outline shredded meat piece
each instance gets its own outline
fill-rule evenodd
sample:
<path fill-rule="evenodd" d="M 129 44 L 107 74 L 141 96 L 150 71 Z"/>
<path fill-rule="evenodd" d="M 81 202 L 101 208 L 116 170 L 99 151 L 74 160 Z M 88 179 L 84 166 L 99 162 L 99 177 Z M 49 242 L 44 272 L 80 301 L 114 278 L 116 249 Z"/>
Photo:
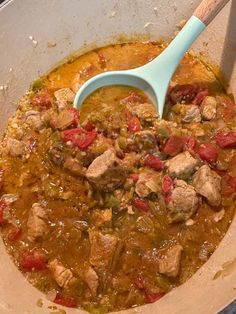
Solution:
<path fill-rule="evenodd" d="M 207 96 L 203 101 L 200 108 L 202 117 L 205 120 L 211 120 L 215 119 L 217 110 L 217 102 L 216 98 L 211 96 Z"/>
<path fill-rule="evenodd" d="M 58 285 L 62 288 L 67 288 L 69 285 L 73 284 L 76 280 L 76 279 L 73 275 L 72 271 L 69 269 L 65 267 L 56 259 L 52 260 L 54 261 L 49 262 L 48 267 L 49 269 L 52 273 Z"/>
<path fill-rule="evenodd" d="M 197 193 L 198 193 L 207 199 L 208 203 L 212 206 L 219 206 L 221 203 L 221 178 L 218 174 L 211 170 L 209 166 L 207 165 L 203 165 L 195 174 L 193 178 L 193 185 L 195 186 Z"/>
<path fill-rule="evenodd" d="M 93 229 L 92 228 L 89 232 L 90 244 L 91 242 L 90 258 L 89 258 L 91 265 L 92 265 L 96 267 L 105 267 L 109 266 L 112 260 L 112 258 L 115 252 L 115 250 L 119 240 L 116 236 L 108 234 L 104 235 L 100 232 Z"/>
<path fill-rule="evenodd" d="M 22 156 L 24 154 L 25 150 L 25 144 L 23 142 L 13 138 L 8 138 L 7 143 L 7 148 L 10 155 L 10 156 L 15 157 Z"/>
<path fill-rule="evenodd" d="M 177 244 L 168 250 L 165 255 L 163 255 L 162 259 L 159 260 L 159 272 L 162 274 L 164 274 L 170 277 L 176 277 L 178 274 L 180 266 L 181 254 L 183 249 L 181 245 Z"/>
<path fill-rule="evenodd" d="M 57 101 L 60 101 L 73 102 L 75 95 L 73 91 L 69 88 L 63 88 L 61 89 L 60 89 L 56 91 L 55 91 L 54 95 Z"/>
<path fill-rule="evenodd" d="M 32 206 L 27 223 L 28 231 L 28 240 L 32 242 L 40 238 L 46 234 L 47 234 L 48 230 L 48 226 L 46 222 L 47 218 L 47 214 L 45 209 L 38 203 L 34 203 Z"/>
<path fill-rule="evenodd" d="M 189 152 L 185 150 L 185 152 L 179 154 L 173 158 L 167 161 L 166 164 L 170 176 L 184 179 L 189 177 L 194 171 L 198 165 L 199 163 L 197 159 L 193 158 Z"/>
<path fill-rule="evenodd" d="M 135 192 L 141 197 L 146 197 L 151 193 L 157 193 L 160 189 L 160 178 L 159 174 L 152 172 L 148 172 L 146 173 L 142 173 L 140 174 L 135 186 Z"/>
<path fill-rule="evenodd" d="M 168 205 L 168 208 L 170 212 L 169 214 L 171 222 L 175 222 L 184 221 L 190 218 L 197 210 L 199 203 L 199 199 L 195 190 L 192 186 L 187 184 L 185 181 L 181 180 L 176 180 L 175 183 L 175 187 L 171 194 L 170 201 Z"/>
<path fill-rule="evenodd" d="M 89 181 L 95 184 L 98 189 L 103 189 L 108 191 L 116 188 L 122 184 L 125 180 L 125 169 L 123 166 L 121 161 L 116 156 L 113 150 L 108 150 L 98 157 L 91 163 L 86 172 L 86 176 Z"/>
<path fill-rule="evenodd" d="M 89 267 L 84 273 L 84 280 L 87 284 L 93 296 L 96 296 L 98 287 L 99 285 L 99 279 L 97 274 L 93 268 L 91 267 Z"/>

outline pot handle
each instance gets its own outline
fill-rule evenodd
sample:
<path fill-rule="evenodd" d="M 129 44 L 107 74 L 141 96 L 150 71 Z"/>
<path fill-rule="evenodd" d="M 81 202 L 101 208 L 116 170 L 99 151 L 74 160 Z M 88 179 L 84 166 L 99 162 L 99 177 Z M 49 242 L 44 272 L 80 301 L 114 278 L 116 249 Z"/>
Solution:
<path fill-rule="evenodd" d="M 206 26 L 210 23 L 229 1 L 230 0 L 203 0 L 197 8 L 193 14 L 195 16 L 201 20 Z"/>

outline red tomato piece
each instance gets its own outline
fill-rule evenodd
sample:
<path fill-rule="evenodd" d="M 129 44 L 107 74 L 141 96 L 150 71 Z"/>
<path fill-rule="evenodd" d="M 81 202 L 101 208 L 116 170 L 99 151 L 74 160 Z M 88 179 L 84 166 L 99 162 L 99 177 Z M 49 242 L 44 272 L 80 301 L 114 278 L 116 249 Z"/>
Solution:
<path fill-rule="evenodd" d="M 230 176 L 228 176 L 227 179 L 227 181 L 232 188 L 236 191 L 236 177 Z"/>
<path fill-rule="evenodd" d="M 42 109 L 47 109 L 51 107 L 53 102 L 53 99 L 51 95 L 46 91 L 41 90 L 43 91 L 38 92 L 35 96 L 32 101 L 32 105 L 36 107 L 38 107 Z"/>
<path fill-rule="evenodd" d="M 173 104 L 180 103 L 187 103 L 192 102 L 195 98 L 200 89 L 198 84 L 182 84 L 184 85 L 176 84 L 172 89 L 170 93 L 170 100 L 171 100 Z"/>
<path fill-rule="evenodd" d="M 209 93 L 207 89 L 199 92 L 198 92 L 193 102 L 195 105 L 201 105 L 202 101 L 206 98 L 205 97 L 209 96 Z"/>
<path fill-rule="evenodd" d="M 12 228 L 8 234 L 8 240 L 11 242 L 17 241 L 20 237 L 22 233 L 22 229 L 19 227 L 14 227 L 13 230 Z"/>
<path fill-rule="evenodd" d="M 146 156 L 144 160 L 144 165 L 153 169 L 157 171 L 163 170 L 164 168 L 164 162 L 157 157 L 153 155 L 149 154 L 147 155 Z"/>
<path fill-rule="evenodd" d="M 76 129 L 66 130 L 61 133 L 62 139 L 65 142 L 71 141 L 75 147 L 76 146 L 82 150 L 86 150 L 93 142 L 95 139 L 97 135 L 97 132 L 94 128 L 93 130 L 89 132 L 81 128 L 74 128 Z"/>
<path fill-rule="evenodd" d="M 171 177 L 169 176 L 165 176 L 163 179 L 162 183 L 162 187 L 161 187 L 163 195 L 164 194 L 169 194 L 171 191 L 174 185 L 174 183 Z"/>
<path fill-rule="evenodd" d="M 130 174 L 129 177 L 135 184 L 137 182 L 139 178 L 139 174 L 137 174 L 133 173 L 135 174 Z"/>
<path fill-rule="evenodd" d="M 137 198 L 134 198 L 133 202 L 134 206 L 142 212 L 148 212 L 149 210 L 149 204 L 147 200 L 136 197 Z"/>
<path fill-rule="evenodd" d="M 184 146 L 183 139 L 181 137 L 177 136 L 171 136 L 166 142 L 164 145 L 163 149 L 163 153 L 164 153 L 173 157 L 174 156 L 178 154 L 182 151 Z"/>
<path fill-rule="evenodd" d="M 54 303 L 64 306 L 73 308 L 77 306 L 77 301 L 73 298 L 69 297 L 65 297 L 58 295 L 57 295 L 54 301 Z"/>
<path fill-rule="evenodd" d="M 201 159 L 208 162 L 208 163 L 213 164 L 217 161 L 218 157 L 218 152 L 216 148 L 213 144 L 209 143 L 205 143 L 207 144 L 202 144 L 198 149 L 198 153 Z"/>
<path fill-rule="evenodd" d="M 161 298 L 166 294 L 164 293 L 153 293 L 147 292 L 145 293 L 146 297 L 146 302 L 149 303 L 153 303 L 160 299 Z"/>
<path fill-rule="evenodd" d="M 31 271 L 36 270 L 36 271 L 41 270 L 45 270 L 47 267 L 47 263 L 44 255 L 42 251 L 36 250 L 32 251 L 25 251 L 22 255 L 22 257 L 20 263 L 21 268 L 27 271 Z"/>
<path fill-rule="evenodd" d="M 215 135 L 216 142 L 221 148 L 232 148 L 236 147 L 236 133 L 235 131 L 221 132 L 223 131 L 219 132 Z"/>
<path fill-rule="evenodd" d="M 133 133 L 138 132 L 141 130 L 141 124 L 139 120 L 136 116 L 133 116 L 128 122 L 128 128 L 129 132 Z"/>

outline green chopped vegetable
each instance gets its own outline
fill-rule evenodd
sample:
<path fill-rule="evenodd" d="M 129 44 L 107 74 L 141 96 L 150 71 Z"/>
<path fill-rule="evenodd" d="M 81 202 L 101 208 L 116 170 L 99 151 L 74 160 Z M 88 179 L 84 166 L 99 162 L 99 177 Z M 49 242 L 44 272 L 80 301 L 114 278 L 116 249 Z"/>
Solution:
<path fill-rule="evenodd" d="M 30 87 L 30 89 L 34 92 L 35 92 L 42 89 L 43 85 L 43 81 L 40 79 L 38 79 L 34 81 L 33 82 Z"/>

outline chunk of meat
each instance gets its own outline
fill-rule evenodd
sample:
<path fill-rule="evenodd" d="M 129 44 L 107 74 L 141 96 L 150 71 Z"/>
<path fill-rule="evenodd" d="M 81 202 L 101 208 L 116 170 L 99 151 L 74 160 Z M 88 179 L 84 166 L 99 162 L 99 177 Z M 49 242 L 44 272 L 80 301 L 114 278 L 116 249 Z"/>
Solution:
<path fill-rule="evenodd" d="M 64 168 L 70 171 L 73 175 L 78 176 L 84 176 L 85 174 L 85 169 L 82 165 L 80 161 L 76 158 L 71 157 L 73 156 L 68 156 L 67 158 L 66 156 L 63 166 Z"/>
<path fill-rule="evenodd" d="M 217 161 L 218 157 L 218 152 L 216 148 L 213 144 L 209 143 L 205 143 L 207 144 L 202 144 L 198 149 L 198 153 L 201 159 L 206 161 L 211 164 L 213 164 Z"/>
<path fill-rule="evenodd" d="M 135 191 L 138 195 L 140 197 L 146 197 L 151 193 L 156 193 L 159 191 L 160 187 L 160 176 L 157 174 L 153 172 L 146 172 L 140 174 L 137 181 L 135 185 Z"/>
<path fill-rule="evenodd" d="M 45 208 L 44 208 L 38 203 L 34 203 L 32 206 L 28 219 L 27 223 L 28 233 L 27 237 L 30 242 L 32 242 L 42 237 L 47 234 L 48 230 L 48 226 L 46 222 L 48 218 L 47 215 Z"/>
<path fill-rule="evenodd" d="M 22 156 L 25 152 L 25 144 L 23 142 L 13 138 L 8 138 L 7 141 L 7 149 L 10 156 L 15 157 Z"/>
<path fill-rule="evenodd" d="M 95 224 L 98 228 L 99 227 L 103 225 L 111 222 L 112 220 L 112 209 L 109 208 L 109 209 L 100 210 L 100 208 L 96 213 L 96 215 Z"/>
<path fill-rule="evenodd" d="M 90 267 L 86 270 L 85 270 L 83 278 L 86 283 L 88 286 L 93 296 L 96 296 L 98 287 L 99 285 L 99 279 L 97 274 L 93 268 L 91 267 Z"/>
<path fill-rule="evenodd" d="M 69 88 L 63 88 L 61 89 L 60 89 L 54 92 L 54 95 L 57 101 L 67 102 L 71 103 L 73 102 L 75 97 L 75 93 Z"/>
<path fill-rule="evenodd" d="M 92 162 L 88 168 L 86 172 L 86 176 L 89 181 L 95 184 L 97 188 L 102 189 L 109 191 L 114 189 L 121 185 L 125 180 L 126 174 L 125 169 L 121 161 L 116 156 L 113 150 L 111 149 L 106 151 Z"/>
<path fill-rule="evenodd" d="M 183 139 L 181 137 L 177 136 L 171 136 L 165 143 L 163 147 L 162 152 L 167 155 L 172 156 L 172 157 L 177 155 L 178 154 L 182 151 L 184 146 Z"/>
<path fill-rule="evenodd" d="M 187 151 L 186 151 L 182 153 L 167 161 L 166 164 L 170 176 L 180 178 L 188 178 L 194 171 L 195 170 L 199 163 L 197 159 L 193 158 L 189 152 Z"/>
<path fill-rule="evenodd" d="M 63 130 L 67 128 L 75 128 L 78 126 L 79 122 L 79 112 L 77 109 L 73 108 L 67 108 L 67 109 L 60 111 L 60 112 L 57 117 L 56 117 L 51 121 L 51 125 L 55 128 L 61 130 Z"/>
<path fill-rule="evenodd" d="M 41 129 L 43 126 L 43 122 L 40 115 L 40 112 L 39 112 L 35 110 L 30 110 L 25 113 L 25 122 L 28 126 L 37 131 Z"/>
<path fill-rule="evenodd" d="M 192 106 L 187 106 L 189 107 L 186 111 L 185 115 L 182 120 L 183 122 L 187 123 L 196 122 L 200 122 L 201 120 L 201 116 L 199 106 L 195 105 L 190 105 Z"/>
<path fill-rule="evenodd" d="M 147 150 L 155 148 L 157 146 L 156 142 L 155 133 L 149 130 L 143 130 L 145 131 L 136 132 L 135 135 L 135 142 L 138 149 L 139 150 Z"/>
<path fill-rule="evenodd" d="M 236 132 L 234 131 L 229 131 L 223 132 L 225 131 L 220 131 L 215 135 L 216 143 L 222 148 L 235 148 L 236 146 Z"/>
<path fill-rule="evenodd" d="M 164 194 L 168 194 L 173 190 L 174 184 L 174 183 L 171 177 L 169 176 L 165 176 L 163 179 L 161 187 L 161 192 Z"/>
<path fill-rule="evenodd" d="M 203 101 L 200 108 L 201 113 L 203 121 L 204 120 L 205 120 L 209 121 L 215 119 L 217 110 L 217 102 L 216 98 L 211 96 L 207 96 Z"/>
<path fill-rule="evenodd" d="M 206 199 L 211 206 L 219 206 L 221 203 L 221 178 L 217 173 L 210 169 L 209 165 L 204 165 L 194 174 L 193 179 L 193 185 L 194 185 L 197 192 L 199 194 L 206 198 Z"/>
<path fill-rule="evenodd" d="M 89 237 L 91 245 L 90 254 L 89 260 L 91 264 L 92 265 L 96 267 L 107 267 L 111 265 L 112 259 L 116 249 L 119 239 L 117 236 L 108 234 L 104 235 L 100 232 L 90 228 L 89 233 Z"/>
<path fill-rule="evenodd" d="M 159 272 L 162 274 L 164 274 L 170 277 L 175 277 L 179 274 L 181 256 L 183 249 L 181 245 L 177 244 L 168 250 L 165 255 L 163 255 L 162 259 L 159 260 Z"/>
<path fill-rule="evenodd" d="M 185 181 L 181 180 L 176 180 L 175 183 L 175 187 L 172 192 L 170 196 L 170 202 L 168 203 L 169 217 L 171 222 L 174 222 L 185 221 L 188 219 L 197 211 L 199 203 L 199 199 L 195 190 L 192 186 L 187 184 Z"/>
<path fill-rule="evenodd" d="M 158 114 L 155 108 L 152 104 L 148 103 L 141 103 L 143 104 L 139 104 L 133 107 L 133 112 L 137 115 L 139 119 L 143 121 L 152 122 L 153 120 L 158 118 Z"/>
<path fill-rule="evenodd" d="M 63 266 L 58 260 L 59 259 L 55 259 L 48 263 L 48 267 L 49 269 L 52 273 L 54 278 L 58 285 L 62 288 L 66 288 L 72 284 L 76 281 L 76 279 L 73 275 L 72 271 L 69 269 Z"/>

